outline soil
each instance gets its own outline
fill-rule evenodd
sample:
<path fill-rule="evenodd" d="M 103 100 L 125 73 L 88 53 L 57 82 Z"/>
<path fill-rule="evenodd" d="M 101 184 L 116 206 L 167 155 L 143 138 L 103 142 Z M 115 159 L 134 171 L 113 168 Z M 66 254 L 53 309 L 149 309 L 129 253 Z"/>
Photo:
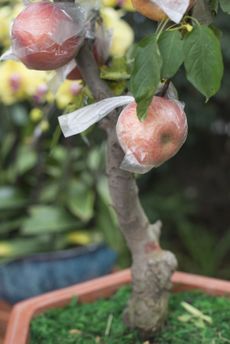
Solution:
<path fill-rule="evenodd" d="M 102 299 L 90 304 L 79 304 L 76 298 L 72 300 L 71 304 L 66 307 L 57 309 L 53 309 L 35 318 L 31 324 L 29 344 L 139 344 L 226 344 L 230 343 L 230 299 L 222 297 L 209 296 L 200 292 L 186 292 L 176 293 L 171 296 L 169 304 L 169 315 L 164 328 L 153 338 L 147 341 L 140 338 L 137 332 L 126 328 L 122 320 L 122 313 L 130 293 L 130 287 L 123 287 L 109 299 Z"/>

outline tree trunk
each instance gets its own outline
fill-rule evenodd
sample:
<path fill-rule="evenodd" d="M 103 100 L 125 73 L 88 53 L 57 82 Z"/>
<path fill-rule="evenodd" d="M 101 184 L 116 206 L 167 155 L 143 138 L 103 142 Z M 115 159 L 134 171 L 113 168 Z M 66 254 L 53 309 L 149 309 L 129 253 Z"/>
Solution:
<path fill-rule="evenodd" d="M 127 325 L 132 328 L 138 328 L 145 336 L 149 336 L 161 327 L 166 317 L 169 291 L 171 286 L 171 276 L 176 268 L 177 264 L 176 258 L 171 252 L 162 250 L 159 243 L 161 223 L 150 224 L 140 203 L 138 195 L 138 190 L 134 176 L 130 173 L 119 168 L 124 156 L 124 154 L 118 142 L 116 134 L 116 124 L 118 113 L 115 111 L 101 122 L 101 126 L 107 131 L 107 173 L 110 192 L 114 208 L 116 212 L 121 230 L 125 238 L 132 255 L 132 295 L 124 314 L 124 319 Z M 100 79 L 98 69 L 91 51 L 87 42 L 82 48 L 77 57 L 77 62 L 84 80 L 91 90 L 96 101 L 112 96 L 111 91 L 103 80 Z"/>

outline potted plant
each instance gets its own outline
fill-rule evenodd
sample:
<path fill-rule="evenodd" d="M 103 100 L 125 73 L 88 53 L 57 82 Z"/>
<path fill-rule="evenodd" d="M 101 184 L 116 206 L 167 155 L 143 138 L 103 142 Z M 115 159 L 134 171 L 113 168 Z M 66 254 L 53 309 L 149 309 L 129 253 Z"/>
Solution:
<path fill-rule="evenodd" d="M 5 344 L 12 344 L 16 343 L 21 344 L 29 343 L 31 322 L 33 318 L 44 312 L 56 307 L 62 307 L 69 304 L 74 297 L 77 297 L 80 303 L 91 303 L 101 298 L 107 298 L 114 294 L 120 287 L 130 284 L 131 280 L 131 273 L 129 269 L 103 277 L 57 291 L 45 294 L 17 304 L 14 308 L 11 314 L 4 343 Z M 173 288 L 174 292 L 189 291 L 197 289 L 211 295 L 230 296 L 230 282 L 179 272 L 175 272 L 172 277 Z M 73 334 L 80 334 L 80 331 L 72 330 Z M 78 324 L 76 323 L 76 328 L 78 328 Z M 112 308 L 109 312 L 113 312 Z"/>
<path fill-rule="evenodd" d="M 169 292 L 171 285 L 171 278 L 177 266 L 177 260 L 172 253 L 161 248 L 159 240 L 161 228 L 161 221 L 150 224 L 140 203 L 135 178 L 131 172 L 146 173 L 152 168 L 158 166 L 177 153 L 185 141 L 187 133 L 187 122 L 183 106 L 179 101 L 171 79 L 176 73 L 181 65 L 185 66 L 187 79 L 208 99 L 216 93 L 219 88 L 223 73 L 223 64 L 219 39 L 210 23 L 212 18 L 213 2 L 206 6 L 202 0 L 196 2 L 183 0 L 179 9 L 177 3 L 162 1 L 155 1 L 156 6 L 149 2 L 148 14 L 153 13 L 150 19 L 161 20 L 155 33 L 145 38 L 135 46 L 128 59 L 123 61 L 120 67 L 126 79 L 130 78 L 129 89 L 134 97 L 130 96 L 114 97 L 108 82 L 104 82 L 115 75 L 116 80 L 114 61 L 99 74 L 98 67 L 93 52 L 93 44 L 86 36 L 83 24 L 80 30 L 72 32 L 70 28 L 79 24 L 74 21 L 76 16 L 72 16 L 73 23 L 69 27 L 70 33 L 60 42 L 56 37 L 52 37 L 55 49 L 60 45 L 68 58 L 72 60 L 72 45 L 70 50 L 66 44 L 71 38 L 71 44 L 76 44 L 76 60 L 81 75 L 91 92 L 96 103 L 87 107 L 60 117 L 59 121 L 65 136 L 70 136 L 85 130 L 101 118 L 101 126 L 107 134 L 107 177 L 112 201 L 120 227 L 131 253 L 133 261 L 131 270 L 132 278 L 132 295 L 125 312 L 124 318 L 128 327 L 138 329 L 145 337 L 150 336 L 162 326 L 166 317 Z M 50 58 L 51 51 L 47 47 L 46 36 L 41 26 L 41 33 L 32 32 L 35 51 L 21 56 L 21 52 L 26 50 L 30 42 L 24 34 L 26 26 L 30 27 L 31 20 L 30 11 L 34 4 L 30 4 L 15 21 L 12 30 L 14 55 L 31 68 L 40 65 L 41 57 L 35 43 L 46 46 L 41 54 Z M 101 25 L 96 12 L 89 20 L 92 37 L 96 37 L 95 30 Z M 42 15 L 52 7 L 59 11 L 60 5 L 42 1 L 34 6 L 47 8 Z M 142 13 L 146 14 L 145 5 L 141 2 L 134 2 L 134 7 Z M 60 67 L 58 55 L 53 55 L 53 68 Z M 228 13 L 230 8 L 224 1 L 220 1 L 221 8 Z M 116 108 L 127 105 L 122 111 L 118 119 Z M 74 8 L 66 4 L 64 8 L 69 15 Z M 53 29 L 52 21 L 45 23 Z M 80 51 L 78 44 L 83 35 Z M 36 11 L 35 19 L 41 13 Z M 22 18 L 23 31 L 20 27 Z M 72 20 L 68 17 L 67 23 Z"/>

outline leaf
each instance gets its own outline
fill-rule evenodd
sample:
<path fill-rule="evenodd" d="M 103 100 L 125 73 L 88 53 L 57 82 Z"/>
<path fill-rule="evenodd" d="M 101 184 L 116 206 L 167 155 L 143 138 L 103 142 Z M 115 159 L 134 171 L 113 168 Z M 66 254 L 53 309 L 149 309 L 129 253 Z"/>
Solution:
<path fill-rule="evenodd" d="M 4 222 L 2 223 L 1 221 L 0 230 L 0 235 L 8 233 L 11 231 L 19 228 L 23 222 L 23 219 L 14 219 L 16 220 L 12 220 Z"/>
<path fill-rule="evenodd" d="M 219 0 L 210 0 L 210 5 L 211 13 L 215 14 L 215 16 L 218 12 L 219 2 Z"/>
<path fill-rule="evenodd" d="M 140 119 L 144 119 L 147 115 L 146 111 L 159 84 L 160 80 L 160 73 L 162 64 L 162 60 L 157 42 L 156 35 L 152 35 L 143 39 L 138 45 L 135 51 L 135 59 L 130 81 L 130 89 L 137 103 L 137 114 Z"/>
<path fill-rule="evenodd" d="M 0 210 L 11 209 L 18 209 L 23 207 L 27 204 L 27 200 L 21 192 L 21 191 L 13 187 L 9 186 L 2 186 L 4 187 L 0 187 Z"/>
<path fill-rule="evenodd" d="M 4 140 L 2 140 L 1 145 L 1 153 L 0 151 L 1 156 L 1 160 L 4 162 L 5 159 L 7 159 L 8 155 L 12 149 L 15 143 L 15 135 L 12 133 L 10 133 L 4 137 Z"/>
<path fill-rule="evenodd" d="M 36 164 L 37 162 L 37 157 L 35 153 L 31 148 L 31 147 L 25 145 L 20 147 L 18 152 L 17 155 L 16 161 L 14 166 L 16 170 L 17 174 L 21 175 L 32 169 Z"/>
<path fill-rule="evenodd" d="M 192 318 L 192 316 L 188 314 L 184 314 L 180 316 L 178 316 L 178 320 L 182 322 L 187 322 L 191 320 Z"/>
<path fill-rule="evenodd" d="M 127 70 L 126 61 L 124 57 L 120 58 L 115 58 L 112 60 L 112 64 L 108 66 L 102 66 L 101 69 L 100 77 L 103 79 L 107 80 L 111 80 L 115 81 L 118 80 L 126 80 L 130 78 L 130 75 Z"/>
<path fill-rule="evenodd" d="M 201 311 L 190 304 L 186 302 L 181 302 L 182 307 L 189 313 L 195 317 L 199 318 L 211 324 L 212 324 L 212 318 L 202 313 Z"/>
<path fill-rule="evenodd" d="M 92 190 L 87 186 L 79 182 L 72 182 L 70 186 L 70 192 L 68 197 L 67 202 L 68 207 L 73 214 L 78 217 L 83 221 L 88 221 L 92 218 L 94 211 L 94 194 Z"/>
<path fill-rule="evenodd" d="M 36 238 L 34 239 L 18 239 L 7 241 L 0 241 L 0 258 L 12 258 L 24 256 L 38 251 L 44 249 L 44 243 L 40 240 Z"/>
<path fill-rule="evenodd" d="M 201 24 L 208 25 L 213 22 L 212 10 L 207 0 L 198 0 L 200 1 L 196 1 L 194 6 L 193 7 L 192 13 L 193 17 L 197 19 Z"/>
<path fill-rule="evenodd" d="M 219 1 L 222 11 L 227 13 L 230 14 L 230 1 L 228 0 L 219 0 Z"/>
<path fill-rule="evenodd" d="M 24 222 L 22 228 L 22 234 L 29 235 L 37 235 L 53 233 L 57 233 L 65 231 L 68 229 L 72 229 L 78 226 L 79 222 L 77 221 L 61 207 L 47 206 L 35 206 L 30 209 L 30 215 Z"/>
<path fill-rule="evenodd" d="M 185 61 L 184 61 L 187 77 L 188 80 L 208 99 L 212 96 L 219 90 L 223 73 L 223 62 L 220 44 L 219 40 L 210 28 L 202 25 L 194 27 L 192 32 L 186 35 L 184 42 L 184 47 Z"/>
<path fill-rule="evenodd" d="M 163 62 L 161 74 L 162 79 L 163 78 L 171 78 L 176 73 L 183 62 L 184 58 L 183 46 L 183 42 L 181 34 L 179 31 L 164 31 L 160 36 L 158 41 L 159 47 Z"/>

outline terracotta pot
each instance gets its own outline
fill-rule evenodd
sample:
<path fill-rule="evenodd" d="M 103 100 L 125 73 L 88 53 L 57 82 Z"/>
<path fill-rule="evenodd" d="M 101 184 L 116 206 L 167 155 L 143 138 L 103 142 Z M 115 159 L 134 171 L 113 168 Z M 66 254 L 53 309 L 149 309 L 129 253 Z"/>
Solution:
<path fill-rule="evenodd" d="M 93 301 L 102 297 L 108 297 L 114 293 L 120 287 L 130 283 L 131 279 L 130 270 L 123 270 L 123 271 L 115 273 L 70 287 L 53 292 L 48 293 L 19 303 L 15 305 L 11 314 L 4 343 L 5 344 L 24 344 L 29 343 L 29 328 L 32 317 L 33 318 L 37 315 L 51 308 L 63 306 L 69 303 L 73 296 L 77 296 L 80 301 L 84 303 Z M 230 296 L 230 282 L 179 272 L 175 272 L 172 278 L 173 286 L 174 291 L 182 291 L 196 289 L 202 290 L 206 293 L 216 295 L 223 295 Z"/>

